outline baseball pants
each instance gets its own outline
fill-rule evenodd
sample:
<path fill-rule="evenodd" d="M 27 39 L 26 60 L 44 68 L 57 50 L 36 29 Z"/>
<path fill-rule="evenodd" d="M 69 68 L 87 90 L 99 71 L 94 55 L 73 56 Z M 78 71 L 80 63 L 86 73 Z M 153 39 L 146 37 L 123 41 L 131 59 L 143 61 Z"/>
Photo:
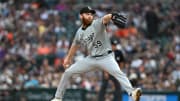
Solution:
<path fill-rule="evenodd" d="M 63 98 L 64 93 L 66 89 L 66 86 L 71 76 L 75 74 L 79 74 L 87 72 L 98 69 L 103 70 L 107 72 L 116 78 L 121 85 L 124 90 L 129 94 L 133 91 L 133 88 L 130 82 L 126 76 L 120 69 L 115 59 L 113 54 L 108 54 L 108 55 L 100 57 L 93 57 L 89 56 L 82 60 L 78 61 L 70 66 L 68 69 L 67 68 L 61 78 L 60 82 L 56 91 L 55 97 L 58 98 Z"/>

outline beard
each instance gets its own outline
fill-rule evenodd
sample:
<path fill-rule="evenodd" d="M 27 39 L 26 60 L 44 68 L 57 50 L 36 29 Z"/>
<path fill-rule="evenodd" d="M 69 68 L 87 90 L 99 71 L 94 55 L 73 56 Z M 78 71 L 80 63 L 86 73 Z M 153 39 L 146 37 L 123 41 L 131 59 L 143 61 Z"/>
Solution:
<path fill-rule="evenodd" d="M 91 19 L 87 19 L 83 17 L 82 19 L 82 23 L 85 25 L 88 25 L 92 23 L 92 20 Z"/>

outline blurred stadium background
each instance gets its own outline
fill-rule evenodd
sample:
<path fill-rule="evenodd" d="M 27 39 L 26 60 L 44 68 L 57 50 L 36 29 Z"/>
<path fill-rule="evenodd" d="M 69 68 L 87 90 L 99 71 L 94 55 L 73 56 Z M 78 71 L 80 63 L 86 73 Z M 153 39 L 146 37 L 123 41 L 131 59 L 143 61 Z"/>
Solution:
<path fill-rule="evenodd" d="M 78 16 L 79 9 L 85 5 L 89 5 L 97 10 L 97 17 L 114 11 L 118 11 L 128 16 L 128 26 L 124 29 L 119 29 L 112 24 L 108 24 L 108 35 L 112 38 L 116 37 L 121 42 L 117 46 L 124 54 L 126 60 L 125 62 L 125 66 L 120 68 L 127 74 L 134 87 L 142 87 L 144 95 L 142 96 L 141 101 L 180 101 L 180 28 L 179 24 L 180 20 L 180 0 L 0 0 L 0 101 L 49 101 L 53 96 L 64 69 L 62 63 L 70 45 L 73 37 L 80 23 Z M 84 74 L 73 76 L 68 85 L 69 90 L 68 90 L 64 101 L 97 101 L 98 94 L 102 81 L 102 72 L 98 71 L 95 71 Z M 80 49 L 74 59 L 76 61 L 83 59 L 86 54 L 85 49 Z M 114 85 L 110 81 L 106 92 L 114 92 Z M 122 101 L 131 101 L 122 89 Z M 112 93 L 106 93 L 106 101 L 112 101 L 113 96 Z"/>

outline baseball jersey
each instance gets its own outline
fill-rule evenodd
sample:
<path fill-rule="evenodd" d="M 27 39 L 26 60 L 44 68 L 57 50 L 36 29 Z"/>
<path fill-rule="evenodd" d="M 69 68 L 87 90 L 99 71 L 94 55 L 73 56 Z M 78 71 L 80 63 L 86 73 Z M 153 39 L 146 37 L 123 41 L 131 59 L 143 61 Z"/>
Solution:
<path fill-rule="evenodd" d="M 106 31 L 106 27 L 103 23 L 102 20 L 103 22 L 102 18 L 98 18 L 98 19 L 93 20 L 93 22 L 85 29 L 82 28 L 82 26 L 77 30 L 73 43 L 74 44 L 78 44 L 86 48 L 89 54 L 89 55 L 93 56 L 97 55 L 101 55 L 105 54 L 108 50 L 111 50 L 111 47 L 109 38 Z"/>

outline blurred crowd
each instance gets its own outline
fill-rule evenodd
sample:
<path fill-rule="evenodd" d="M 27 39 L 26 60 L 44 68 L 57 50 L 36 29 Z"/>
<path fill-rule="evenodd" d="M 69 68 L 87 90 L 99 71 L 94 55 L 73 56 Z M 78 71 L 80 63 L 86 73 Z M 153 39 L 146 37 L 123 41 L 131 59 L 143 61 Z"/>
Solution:
<path fill-rule="evenodd" d="M 19 89 L 32 87 L 49 88 L 55 88 L 58 84 L 62 74 L 64 71 L 63 60 L 67 53 L 75 33 L 80 24 L 78 12 L 84 3 L 90 5 L 97 10 L 96 18 L 113 11 L 120 12 L 128 17 L 128 21 L 127 28 L 119 29 L 111 23 L 107 27 L 108 34 L 111 38 L 116 37 L 120 42 L 117 46 L 119 50 L 123 51 L 126 60 L 124 67 L 121 67 L 122 71 L 127 74 L 132 83 L 136 87 L 140 87 L 144 90 L 156 90 L 160 91 L 164 90 L 173 91 L 180 91 L 180 28 L 179 24 L 180 20 L 180 15 L 179 11 L 180 7 L 178 0 L 157 0 L 152 1 L 146 0 L 138 0 L 134 1 L 128 0 L 124 0 L 122 3 L 117 0 L 98 0 L 99 4 L 94 4 L 95 0 L 16 0 L 1 0 L 0 7 L 0 89 Z M 73 76 L 68 86 L 74 88 L 85 88 L 90 91 L 97 91 L 98 93 L 101 83 L 102 75 L 102 71 L 95 71 L 84 74 Z M 82 48 L 77 53 L 74 59 L 76 61 L 82 59 L 87 55 L 84 49 Z M 114 86 L 110 81 L 108 90 L 113 90 Z"/>

